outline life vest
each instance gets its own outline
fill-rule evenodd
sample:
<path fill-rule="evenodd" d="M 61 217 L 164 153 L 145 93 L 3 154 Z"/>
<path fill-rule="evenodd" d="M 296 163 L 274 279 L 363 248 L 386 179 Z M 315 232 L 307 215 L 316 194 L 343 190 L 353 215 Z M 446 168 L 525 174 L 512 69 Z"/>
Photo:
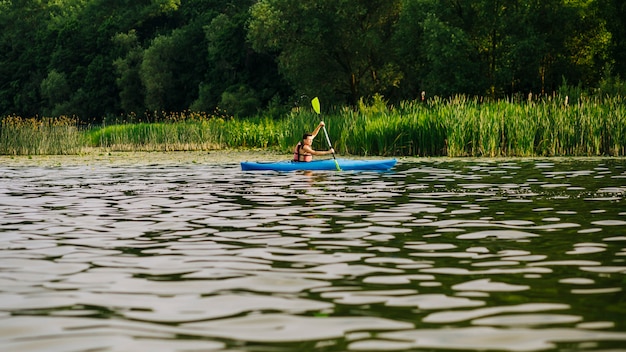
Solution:
<path fill-rule="evenodd" d="M 308 153 L 301 153 L 300 150 L 303 147 L 302 142 L 299 142 L 294 149 L 293 160 L 294 161 L 304 162 L 308 162 L 312 161 L 312 154 Z"/>

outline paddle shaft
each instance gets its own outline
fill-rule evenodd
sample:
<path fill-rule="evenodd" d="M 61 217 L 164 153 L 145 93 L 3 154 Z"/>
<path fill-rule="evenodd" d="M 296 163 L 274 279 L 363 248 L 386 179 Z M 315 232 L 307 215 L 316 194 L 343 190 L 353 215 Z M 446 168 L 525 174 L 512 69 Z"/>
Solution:
<path fill-rule="evenodd" d="M 337 160 L 328 134 L 324 124 L 323 128 L 324 132 L 329 148 L 329 149 L 333 150 L 332 153 L 335 164 L 338 171 L 342 171 Z M 321 117 L 321 112 L 319 99 L 316 97 L 311 101 L 314 110 L 320 117 L 320 122 L 322 122 Z"/>
<path fill-rule="evenodd" d="M 329 147 L 329 149 L 333 149 L 331 144 L 330 138 L 329 137 L 325 126 L 323 126 L 323 130 Z M 332 152 L 332 154 L 334 159 L 336 159 L 336 157 L 334 151 L 334 149 Z"/>

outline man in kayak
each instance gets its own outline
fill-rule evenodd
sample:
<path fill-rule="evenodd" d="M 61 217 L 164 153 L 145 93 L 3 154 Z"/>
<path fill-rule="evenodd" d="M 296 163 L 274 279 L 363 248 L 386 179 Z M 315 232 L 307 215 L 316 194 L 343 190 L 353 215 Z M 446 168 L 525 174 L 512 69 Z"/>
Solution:
<path fill-rule="evenodd" d="M 316 151 L 311 147 L 313 140 L 317 135 L 320 129 L 325 125 L 324 122 L 320 122 L 313 132 L 314 133 L 305 133 L 301 141 L 295 146 L 294 150 L 293 161 L 308 162 L 312 161 L 313 155 L 323 155 L 334 154 L 334 149 L 332 148 L 326 151 Z"/>

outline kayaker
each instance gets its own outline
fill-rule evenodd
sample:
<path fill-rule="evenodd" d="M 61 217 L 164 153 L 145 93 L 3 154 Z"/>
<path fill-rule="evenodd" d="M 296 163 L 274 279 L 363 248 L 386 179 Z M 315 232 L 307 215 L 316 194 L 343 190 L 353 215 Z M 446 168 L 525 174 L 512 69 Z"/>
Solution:
<path fill-rule="evenodd" d="M 313 140 L 317 135 L 320 129 L 325 126 L 324 122 L 320 122 L 312 133 L 305 133 L 301 141 L 295 146 L 294 150 L 293 161 L 308 162 L 312 161 L 313 155 L 323 155 L 334 154 L 334 149 L 332 148 L 326 151 L 316 151 L 311 147 Z"/>

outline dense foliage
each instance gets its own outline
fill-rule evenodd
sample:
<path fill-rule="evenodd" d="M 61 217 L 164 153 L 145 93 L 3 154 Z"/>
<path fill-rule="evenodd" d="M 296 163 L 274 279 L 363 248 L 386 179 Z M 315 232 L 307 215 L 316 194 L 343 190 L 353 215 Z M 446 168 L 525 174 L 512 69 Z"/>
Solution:
<path fill-rule="evenodd" d="M 190 110 L 207 112 L 222 111 L 229 115 L 248 116 L 264 111 L 269 115 L 278 115 L 306 96 L 320 96 L 328 105 L 357 105 L 360 98 L 380 94 L 392 102 L 417 99 L 424 90 L 428 97 L 461 94 L 500 98 L 523 94 L 550 94 L 566 84 L 603 94 L 623 93 L 624 85 L 620 79 L 626 75 L 626 2 L 615 0 L 263 0 L 0 0 L 0 116 L 76 116 L 84 122 L 100 122 L 103 118 L 130 115 L 157 117 L 165 112 Z"/>

